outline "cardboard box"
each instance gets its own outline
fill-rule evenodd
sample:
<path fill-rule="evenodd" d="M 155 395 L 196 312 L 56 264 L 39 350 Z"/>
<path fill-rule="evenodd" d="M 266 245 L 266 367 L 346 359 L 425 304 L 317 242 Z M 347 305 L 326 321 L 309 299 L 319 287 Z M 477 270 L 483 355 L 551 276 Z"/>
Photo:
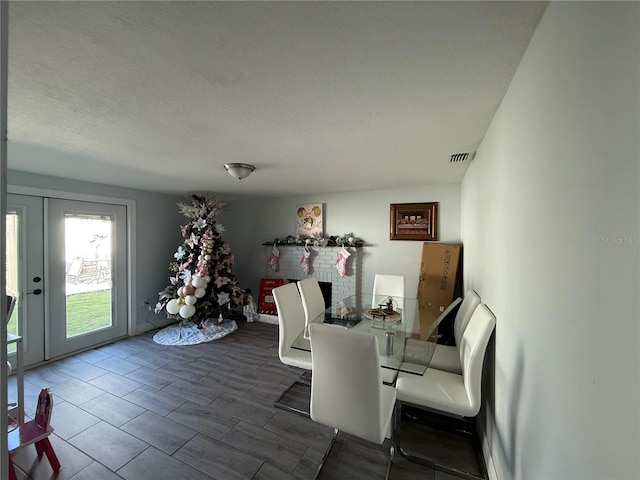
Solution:
<path fill-rule="evenodd" d="M 455 297 L 457 291 L 461 246 L 439 243 L 425 243 L 423 245 L 419 284 L 417 297 L 421 308 L 431 312 L 427 317 L 436 318 L 448 307 Z M 424 331 L 425 324 L 420 329 Z"/>

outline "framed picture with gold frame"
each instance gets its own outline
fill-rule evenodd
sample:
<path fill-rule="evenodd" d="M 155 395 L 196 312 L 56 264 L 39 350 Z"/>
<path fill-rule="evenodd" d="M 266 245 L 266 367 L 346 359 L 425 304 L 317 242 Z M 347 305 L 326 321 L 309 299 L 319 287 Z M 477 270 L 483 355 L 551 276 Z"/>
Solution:
<path fill-rule="evenodd" d="M 438 202 L 430 202 L 428 203 L 416 203 L 390 204 L 390 240 L 438 241 Z"/>

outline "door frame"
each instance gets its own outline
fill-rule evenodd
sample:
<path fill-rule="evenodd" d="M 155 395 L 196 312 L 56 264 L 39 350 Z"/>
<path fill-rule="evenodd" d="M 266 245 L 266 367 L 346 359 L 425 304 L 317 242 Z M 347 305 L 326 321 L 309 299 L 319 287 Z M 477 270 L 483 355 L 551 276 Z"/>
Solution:
<path fill-rule="evenodd" d="M 46 360 L 45 353 L 45 294 L 47 290 L 42 283 L 46 281 L 44 263 L 44 246 L 43 235 L 32 235 L 31 232 L 39 233 L 44 224 L 43 197 L 7 194 L 7 206 L 5 213 L 13 209 L 17 217 L 17 247 L 14 268 L 17 282 L 16 287 L 17 303 L 13 311 L 18 329 L 17 335 L 22 336 L 23 364 L 34 365 L 39 364 Z M 30 270 L 28 265 L 33 259 L 37 259 L 37 268 Z M 9 355 L 9 362 L 16 362 L 17 351 Z M 41 277 L 40 282 L 34 282 L 34 275 Z M 42 294 L 35 296 L 35 289 L 41 289 Z M 42 319 L 42 321 L 27 321 L 28 318 Z M 8 245 L 4 245 L 6 253 Z"/>
<path fill-rule="evenodd" d="M 137 297 L 137 286 L 133 280 L 137 278 L 136 271 L 136 235 L 134 234 L 136 222 L 136 200 L 129 199 L 49 189 L 43 188 L 14 185 L 7 185 L 7 193 L 12 194 L 27 195 L 54 198 L 57 199 L 83 201 L 97 203 L 104 203 L 125 206 L 127 211 L 126 220 L 127 233 L 126 231 L 127 277 L 127 336 L 134 336 L 137 332 L 137 310 L 135 300 Z M 48 307 L 45 303 L 45 314 L 46 316 Z"/>

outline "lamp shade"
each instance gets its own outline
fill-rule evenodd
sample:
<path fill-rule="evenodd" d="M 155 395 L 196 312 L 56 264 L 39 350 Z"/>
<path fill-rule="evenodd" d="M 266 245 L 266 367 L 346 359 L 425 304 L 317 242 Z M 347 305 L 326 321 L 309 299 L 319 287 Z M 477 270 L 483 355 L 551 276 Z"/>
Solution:
<path fill-rule="evenodd" d="M 230 175 L 240 180 L 250 175 L 255 169 L 253 165 L 242 163 L 230 163 L 224 165 L 225 169 L 227 170 Z"/>

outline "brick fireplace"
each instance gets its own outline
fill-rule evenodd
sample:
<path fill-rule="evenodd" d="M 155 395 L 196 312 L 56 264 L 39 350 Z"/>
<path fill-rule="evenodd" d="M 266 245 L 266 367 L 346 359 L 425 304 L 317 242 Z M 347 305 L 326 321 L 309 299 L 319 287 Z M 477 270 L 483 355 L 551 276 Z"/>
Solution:
<path fill-rule="evenodd" d="M 358 293 L 362 287 L 362 248 L 354 247 L 345 247 L 351 254 L 347 260 L 346 273 L 344 277 L 340 276 L 335 266 L 341 247 L 309 247 L 311 254 L 310 258 L 311 270 L 309 275 L 305 275 L 301 268 L 300 263 L 304 250 L 304 246 L 290 245 L 277 245 L 280 253 L 279 262 L 280 268 L 278 272 L 274 272 L 266 263 L 273 247 L 269 245 L 265 247 L 264 263 L 265 267 L 265 278 L 282 278 L 286 281 L 293 280 L 299 280 L 309 277 L 314 277 L 320 282 L 326 282 L 331 284 L 331 300 L 333 304 L 340 299 Z M 260 321 L 278 324 L 277 315 L 270 315 L 260 314 Z"/>

